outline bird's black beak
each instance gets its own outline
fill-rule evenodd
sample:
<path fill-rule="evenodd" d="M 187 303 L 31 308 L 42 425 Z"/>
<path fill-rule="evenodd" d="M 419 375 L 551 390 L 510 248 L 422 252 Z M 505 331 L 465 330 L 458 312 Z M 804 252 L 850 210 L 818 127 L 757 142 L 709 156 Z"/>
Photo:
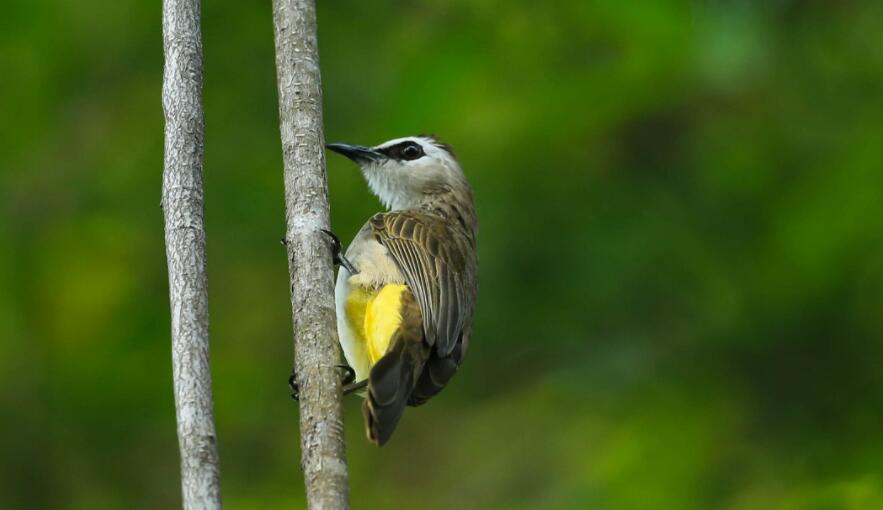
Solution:
<path fill-rule="evenodd" d="M 327 148 L 346 157 L 359 164 L 380 160 L 383 156 L 382 154 L 367 147 L 356 145 L 338 143 L 326 144 Z"/>

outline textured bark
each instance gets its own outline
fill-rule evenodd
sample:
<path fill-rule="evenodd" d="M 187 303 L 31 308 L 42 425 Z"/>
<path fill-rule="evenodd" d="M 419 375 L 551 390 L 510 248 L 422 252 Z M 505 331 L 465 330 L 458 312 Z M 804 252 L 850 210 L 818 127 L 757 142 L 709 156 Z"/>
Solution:
<path fill-rule="evenodd" d="M 209 358 L 208 315 L 202 175 L 203 161 L 202 48 L 200 32 L 200 5 L 198 0 L 163 0 L 163 39 L 166 58 L 162 94 L 166 125 L 162 202 L 165 216 L 165 237 L 169 274 L 172 332 L 172 355 L 177 424 L 181 461 L 183 508 L 188 509 L 220 509 L 218 456 L 215 436 Z"/>
<path fill-rule="evenodd" d="M 322 101 L 317 41 L 315 4 L 313 0 L 273 0 L 273 7 L 281 136 L 283 153 L 287 230 L 286 235 L 291 288 L 295 352 L 295 369 L 300 392 L 301 465 L 304 473 L 309 509 L 348 509 L 347 474 L 342 416 L 340 371 L 334 366 L 340 362 L 333 292 L 333 267 L 329 239 L 320 229 L 329 229 L 329 209 L 325 168 Z"/>

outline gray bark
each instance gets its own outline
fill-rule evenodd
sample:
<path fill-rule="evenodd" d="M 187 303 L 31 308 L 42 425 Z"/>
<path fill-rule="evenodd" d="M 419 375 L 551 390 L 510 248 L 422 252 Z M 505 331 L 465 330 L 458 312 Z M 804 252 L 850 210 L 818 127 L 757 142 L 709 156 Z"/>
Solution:
<path fill-rule="evenodd" d="M 221 509 L 218 458 L 214 423 L 209 358 L 208 314 L 202 173 L 203 169 L 202 45 L 200 31 L 200 0 L 163 0 L 163 35 L 165 62 L 162 96 L 165 115 L 165 151 L 162 198 L 165 220 L 165 236 L 170 288 L 173 376 L 177 424 L 181 461 L 183 508 L 188 509 Z"/>
<path fill-rule="evenodd" d="M 287 230 L 286 234 L 291 290 L 295 352 L 295 370 L 300 392 L 301 465 L 304 475 L 309 509 L 348 509 L 347 472 L 342 416 L 340 371 L 334 366 L 340 362 L 333 292 L 333 267 L 329 239 L 319 230 L 329 228 L 329 209 L 325 168 L 321 86 L 317 43 L 315 2 L 311 0 L 273 0 L 273 7 L 281 136 L 283 153 Z"/>

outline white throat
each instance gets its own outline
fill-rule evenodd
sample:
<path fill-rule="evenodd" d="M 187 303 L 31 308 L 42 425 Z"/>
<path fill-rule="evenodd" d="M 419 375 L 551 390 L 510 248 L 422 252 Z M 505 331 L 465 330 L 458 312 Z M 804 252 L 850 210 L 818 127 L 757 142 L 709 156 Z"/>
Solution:
<path fill-rule="evenodd" d="M 372 191 L 379 199 L 388 210 L 401 210 L 414 207 L 418 204 L 419 196 L 415 196 L 412 190 L 400 179 L 391 178 L 387 172 L 379 171 L 376 169 L 370 169 L 367 171 L 363 172 Z"/>

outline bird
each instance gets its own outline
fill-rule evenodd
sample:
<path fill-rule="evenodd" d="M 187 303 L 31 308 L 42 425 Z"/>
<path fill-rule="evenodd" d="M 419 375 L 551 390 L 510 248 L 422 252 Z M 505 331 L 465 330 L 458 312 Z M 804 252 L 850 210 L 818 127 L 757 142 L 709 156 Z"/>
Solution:
<path fill-rule="evenodd" d="M 477 218 L 472 189 L 451 147 L 430 134 L 393 139 L 372 147 L 339 143 L 327 144 L 327 148 L 356 162 L 369 187 L 386 209 L 370 217 L 341 255 L 339 240 L 336 258 L 340 266 L 335 287 L 335 298 L 339 337 L 344 356 L 356 377 L 352 387 L 364 391 L 362 408 L 368 440 L 379 447 L 389 440 L 407 406 L 419 406 L 443 390 L 461 364 L 469 344 L 478 289 Z"/>

